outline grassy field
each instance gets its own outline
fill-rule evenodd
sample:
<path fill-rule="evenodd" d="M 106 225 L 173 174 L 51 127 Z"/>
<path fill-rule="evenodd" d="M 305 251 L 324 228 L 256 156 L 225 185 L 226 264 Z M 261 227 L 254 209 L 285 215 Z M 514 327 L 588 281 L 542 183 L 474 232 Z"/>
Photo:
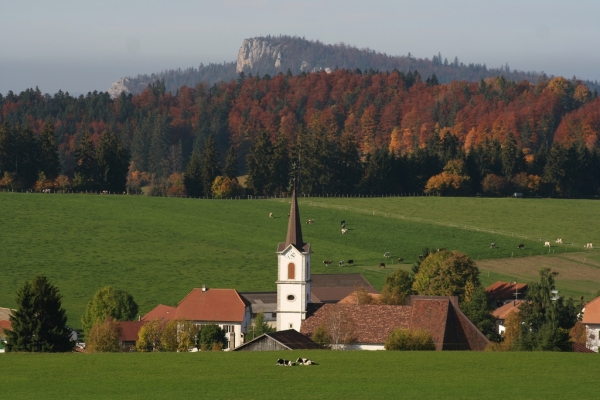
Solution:
<path fill-rule="evenodd" d="M 86 355 L 76 354 L 5 354 L 0 357 L 1 397 L 10 399 L 53 398 L 207 398 L 222 399 L 235 397 L 268 399 L 283 398 L 328 399 L 349 398 L 456 399 L 505 397 L 535 399 L 549 398 L 590 399 L 598 398 L 597 380 L 593 372 L 598 364 L 598 354 L 564 353 L 389 352 L 355 352 L 308 351 L 302 352 L 182 353 L 146 353 Z M 300 356 L 311 358 L 320 364 L 316 366 L 275 367 L 276 358 L 296 358 Z"/>
<path fill-rule="evenodd" d="M 277 200 L 235 201 L 162 198 L 134 196 L 56 195 L 0 193 L 0 307 L 14 307 L 14 294 L 25 279 L 32 279 L 35 274 L 46 274 L 61 290 L 71 326 L 79 327 L 81 315 L 95 291 L 108 284 L 132 293 L 143 314 L 160 303 L 175 305 L 194 287 L 232 287 L 242 291 L 275 290 L 276 261 L 275 250 L 278 242 L 285 239 L 289 202 Z M 398 267 L 408 269 L 423 247 L 456 249 L 465 252 L 478 261 L 493 259 L 508 260 L 513 257 L 548 253 L 539 241 L 527 240 L 525 250 L 519 252 L 515 246 L 524 240 L 499 234 L 392 218 L 384 213 L 427 215 L 427 209 L 437 210 L 436 218 L 442 218 L 441 210 L 448 205 L 446 221 L 457 221 L 470 215 L 470 224 L 484 227 L 497 226 L 507 230 L 511 222 L 503 222 L 504 216 L 525 232 L 527 217 L 544 229 L 538 209 L 547 204 L 559 204 L 562 208 L 546 212 L 546 223 L 551 226 L 559 219 L 567 219 L 591 238 L 598 237 L 599 224 L 589 223 L 600 208 L 600 202 L 574 201 L 553 202 L 523 201 L 516 217 L 501 207 L 514 199 L 388 198 L 384 199 L 325 199 L 327 207 L 312 205 L 305 199 L 301 200 L 300 211 L 303 219 L 315 218 L 315 225 L 303 225 L 304 238 L 313 244 L 313 273 L 361 272 L 375 287 L 382 288 L 386 274 Z M 487 284 L 498 278 L 509 279 L 514 275 L 509 269 L 491 268 L 481 274 L 482 283 Z M 321 262 L 325 260 L 355 259 L 355 267 L 325 267 Z M 569 293 L 589 295 L 590 287 L 600 283 L 599 279 L 569 288 Z M 375 215 L 332 207 L 339 204 L 378 210 Z M 350 231 L 346 236 L 339 233 L 339 221 L 344 218 Z M 390 265 L 396 257 L 403 257 L 406 263 Z M 383 261 L 389 265 L 385 271 L 375 267 Z M 489 249 L 489 242 L 498 242 L 499 249 Z M 569 245 L 555 249 L 560 251 L 573 250 Z M 391 252 L 392 259 L 382 258 L 385 251 Z M 274 212 L 275 218 L 268 218 L 269 212 Z M 535 270 L 527 276 L 535 279 Z M 461 199 L 466 205 L 459 207 Z"/>

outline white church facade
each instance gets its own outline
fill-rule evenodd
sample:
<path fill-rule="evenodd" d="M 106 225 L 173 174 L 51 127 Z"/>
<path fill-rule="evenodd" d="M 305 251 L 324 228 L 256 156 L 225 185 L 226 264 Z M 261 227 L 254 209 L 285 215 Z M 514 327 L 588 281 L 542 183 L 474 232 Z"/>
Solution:
<path fill-rule="evenodd" d="M 291 329 L 300 331 L 302 323 L 306 318 L 308 304 L 311 300 L 311 280 L 310 271 L 311 259 L 310 255 L 311 251 L 310 244 L 304 242 L 302 236 L 301 225 L 296 194 L 296 190 L 294 190 L 289 218 L 286 242 L 279 243 L 277 250 L 278 265 L 277 288 L 277 322 L 276 327 L 277 331 Z"/>

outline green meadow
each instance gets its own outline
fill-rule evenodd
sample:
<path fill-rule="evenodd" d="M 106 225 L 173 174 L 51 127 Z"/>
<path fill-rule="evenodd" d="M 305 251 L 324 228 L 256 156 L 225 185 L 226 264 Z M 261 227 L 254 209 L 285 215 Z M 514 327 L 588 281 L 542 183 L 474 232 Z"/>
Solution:
<path fill-rule="evenodd" d="M 279 399 L 286 398 L 329 399 L 349 398 L 364 399 L 396 398 L 407 399 L 486 399 L 501 397 L 536 399 L 598 399 L 597 377 L 593 372 L 598 366 L 598 354 L 522 352 L 496 353 L 466 352 L 340 352 L 323 350 L 302 352 L 164 353 L 72 354 L 5 354 L 0 356 L 0 375 L 2 379 L 0 397 L 9 399 L 122 398 L 142 399 L 157 398 L 244 398 Z M 287 367 L 274 366 L 278 358 L 294 359 L 298 357 L 309 357 L 320 365 Z"/>
<path fill-rule="evenodd" d="M 87 302 L 100 287 L 110 285 L 130 292 L 139 304 L 141 314 L 160 304 L 176 305 L 192 288 L 201 286 L 231 288 L 241 291 L 275 290 L 277 243 L 285 240 L 290 199 L 264 200 L 208 200 L 135 196 L 0 193 L 0 307 L 14 307 L 14 296 L 23 281 L 44 273 L 60 289 L 71 326 L 78 327 Z M 361 272 L 376 288 L 381 288 L 387 274 L 397 268 L 409 269 L 424 246 L 461 250 L 476 260 L 503 260 L 549 253 L 538 239 L 525 239 L 495 232 L 460 228 L 459 223 L 494 229 L 510 230 L 523 235 L 536 235 L 549 238 L 563 236 L 565 241 L 600 242 L 600 206 L 600 202 L 579 200 L 475 199 L 466 198 L 403 197 L 399 198 L 299 199 L 302 220 L 315 219 L 315 224 L 302 226 L 305 240 L 313 245 L 312 273 Z M 511 279 L 513 275 L 503 273 L 501 269 L 481 274 L 482 283 L 487 284 L 497 279 Z M 568 294 L 588 294 L 595 283 L 584 282 L 586 286 L 570 287 Z M 561 252 L 583 250 L 567 245 L 549 250 Z M 337 261 L 354 259 L 354 266 L 337 267 Z M 345 219 L 349 234 L 340 235 L 340 222 Z M 430 221 L 454 222 L 456 226 L 439 225 Z M 399 215 L 418 217 L 422 220 L 396 218 Z M 325 267 L 322 260 L 334 260 L 333 266 Z M 517 250 L 518 243 L 526 243 L 525 250 Z M 386 262 L 387 269 L 377 268 L 380 262 Z M 490 249 L 490 242 L 498 243 L 498 249 Z M 398 265 L 397 257 L 405 258 L 404 264 Z M 391 258 L 382 257 L 385 252 L 391 252 Z M 526 275 L 534 279 L 535 271 Z M 275 218 L 267 217 L 271 211 Z"/>

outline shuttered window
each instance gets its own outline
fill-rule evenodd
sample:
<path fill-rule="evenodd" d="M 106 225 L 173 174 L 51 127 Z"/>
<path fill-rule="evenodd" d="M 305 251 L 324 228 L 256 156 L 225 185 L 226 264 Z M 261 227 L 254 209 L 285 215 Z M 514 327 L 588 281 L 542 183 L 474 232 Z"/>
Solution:
<path fill-rule="evenodd" d="M 291 279 L 289 280 L 295 279 L 295 264 L 293 263 L 289 263 L 288 266 L 288 279 Z"/>

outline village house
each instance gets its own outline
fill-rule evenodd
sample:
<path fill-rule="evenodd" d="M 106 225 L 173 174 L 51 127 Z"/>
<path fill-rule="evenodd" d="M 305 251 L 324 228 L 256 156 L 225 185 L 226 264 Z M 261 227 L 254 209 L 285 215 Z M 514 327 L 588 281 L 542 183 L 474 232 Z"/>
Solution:
<path fill-rule="evenodd" d="M 223 349 L 232 349 L 243 343 L 243 338 L 251 322 L 251 311 L 250 304 L 234 289 L 220 289 L 203 287 L 194 289 L 175 307 L 159 305 L 141 318 L 144 322 L 156 319 L 167 321 L 177 319 L 189 321 L 201 327 L 207 324 L 217 324 L 224 330 L 227 341 Z"/>
<path fill-rule="evenodd" d="M 586 328 L 586 347 L 595 352 L 599 352 L 600 340 L 600 297 L 598 297 L 586 304 L 583 310 L 583 315 L 582 322 Z"/>
<path fill-rule="evenodd" d="M 330 325 L 332 320 L 343 322 L 338 324 L 348 331 L 340 333 L 345 337 L 350 336 L 352 340 L 348 343 L 338 345 L 333 337 L 334 347 L 347 350 L 384 350 L 384 344 L 391 332 L 396 328 L 409 329 L 423 329 L 430 333 L 437 350 L 473 350 L 482 351 L 489 344 L 488 340 L 462 312 L 458 306 L 458 298 L 454 296 L 450 297 L 440 296 L 410 296 L 409 305 L 400 306 L 390 305 L 325 304 L 317 308 L 304 322 L 300 332 L 310 337 L 321 326 L 326 328 Z"/>
<path fill-rule="evenodd" d="M 524 300 L 514 300 L 507 303 L 496 309 L 492 313 L 496 320 L 496 325 L 498 332 L 501 336 L 505 331 L 505 320 L 510 314 L 514 312 L 518 312 L 520 307 Z"/>
<path fill-rule="evenodd" d="M 322 346 L 314 342 L 306 336 L 293 329 L 266 333 L 236 348 L 234 351 L 270 351 L 293 350 L 298 350 L 323 349 Z"/>
<path fill-rule="evenodd" d="M 507 303 L 515 300 L 524 299 L 529 285 L 515 282 L 506 282 L 498 281 L 486 288 L 486 292 L 490 300 L 496 308 L 500 307 Z"/>

